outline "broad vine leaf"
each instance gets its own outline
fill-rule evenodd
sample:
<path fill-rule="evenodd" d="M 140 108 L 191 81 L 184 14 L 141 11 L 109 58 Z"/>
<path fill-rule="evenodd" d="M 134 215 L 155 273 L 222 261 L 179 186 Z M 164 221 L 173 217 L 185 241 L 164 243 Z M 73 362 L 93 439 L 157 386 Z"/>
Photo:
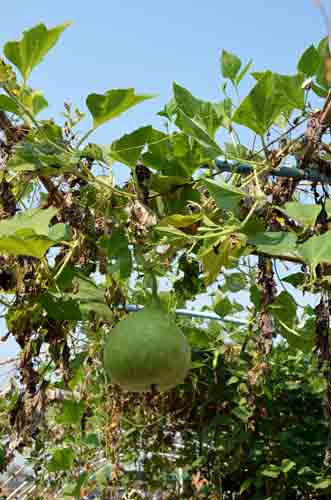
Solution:
<path fill-rule="evenodd" d="M 76 168 L 78 159 L 75 155 L 68 151 L 60 151 L 53 145 L 46 142 L 34 142 L 27 140 L 17 146 L 13 155 L 9 160 L 7 164 L 10 169 L 17 172 L 27 171 L 31 172 L 40 173 L 41 170 L 43 175 L 49 175 L 56 176 L 73 170 Z"/>
<path fill-rule="evenodd" d="M 66 471 L 71 469 L 73 465 L 75 456 L 75 451 L 71 448 L 65 447 L 63 448 L 57 449 L 53 452 L 52 457 L 47 467 L 50 472 L 55 472 Z"/>
<path fill-rule="evenodd" d="M 63 497 L 70 497 L 70 498 L 74 497 L 76 499 L 74 500 L 79 500 L 83 497 L 81 491 L 83 486 L 87 480 L 89 476 L 87 472 L 82 472 L 84 473 L 81 473 L 76 483 L 69 483 L 64 486 L 63 491 L 62 493 Z"/>
<path fill-rule="evenodd" d="M 67 425 L 76 425 L 76 426 L 80 425 L 81 420 L 85 409 L 85 405 L 84 401 L 77 401 L 69 399 L 64 399 L 63 404 L 62 413 L 56 417 L 56 422 Z"/>
<path fill-rule="evenodd" d="M 281 468 L 282 472 L 286 474 L 291 470 L 296 467 L 296 462 L 287 458 L 286 458 L 282 460 L 281 464 Z"/>
<path fill-rule="evenodd" d="M 303 81 L 303 75 L 288 76 L 286 75 L 280 75 L 267 71 L 266 73 L 254 74 L 258 79 L 257 83 L 246 98 L 242 102 L 236 110 L 233 117 L 233 121 L 249 128 L 261 136 L 264 135 L 280 114 L 284 111 L 290 111 L 296 108 L 303 109 L 304 105 L 304 91 L 301 86 Z"/>
<path fill-rule="evenodd" d="M 24 103 L 25 107 L 29 109 L 31 113 L 35 116 L 48 106 L 48 103 L 43 94 L 41 91 L 32 91 L 31 93 L 24 97 Z"/>
<path fill-rule="evenodd" d="M 77 294 L 67 294 L 72 298 L 78 301 L 83 318 L 88 317 L 92 313 L 105 319 L 113 320 L 113 314 L 105 299 L 106 293 L 106 288 L 101 285 L 97 285 L 91 280 L 85 277 L 81 276 L 75 280 L 79 290 Z"/>
<path fill-rule="evenodd" d="M 320 63 L 317 69 L 316 74 L 316 80 L 318 85 L 325 89 L 329 89 L 331 83 L 325 80 L 326 72 L 325 62 L 331 55 L 329 43 L 329 36 L 325 36 L 320 42 L 317 48 L 318 53 L 320 58 Z"/>
<path fill-rule="evenodd" d="M 66 241 L 70 239 L 70 229 L 68 225 L 63 223 L 59 223 L 54 225 L 49 228 L 48 236 L 51 240 L 58 241 Z"/>
<path fill-rule="evenodd" d="M 238 86 L 239 84 L 247 73 L 251 67 L 252 65 L 252 61 L 249 61 L 236 77 L 234 83 Z"/>
<path fill-rule="evenodd" d="M 218 208 L 229 210 L 233 210 L 238 207 L 240 202 L 247 194 L 223 181 L 216 182 L 208 179 L 201 180 L 201 184 L 205 186 L 209 191 L 211 195 L 214 199 Z"/>
<path fill-rule="evenodd" d="M 186 115 L 183 111 L 179 109 L 177 113 L 176 125 L 186 134 L 194 139 L 205 148 L 210 158 L 210 159 L 214 159 L 222 154 L 222 150 L 210 135 L 200 123 Z"/>
<path fill-rule="evenodd" d="M 164 133 L 156 130 L 151 126 L 146 126 L 138 129 L 129 134 L 125 134 L 119 139 L 112 143 L 108 153 L 113 159 L 130 166 L 135 166 L 145 146 L 149 144 L 164 140 Z"/>
<path fill-rule="evenodd" d="M 204 274 L 204 281 L 206 286 L 212 284 L 217 278 L 222 268 L 232 268 L 237 265 L 238 259 L 243 253 L 245 249 L 245 244 L 244 240 L 238 238 L 236 241 L 230 238 L 226 238 L 220 241 L 216 236 L 215 239 L 211 244 L 209 239 L 208 244 L 200 249 L 199 253 L 202 263 Z"/>
<path fill-rule="evenodd" d="M 296 235 L 292 233 L 284 232 L 263 232 L 261 233 L 257 233 L 255 237 L 250 237 L 247 242 L 248 244 L 256 246 L 258 251 L 264 253 L 271 255 L 295 255 L 296 251 Z"/>
<path fill-rule="evenodd" d="M 173 83 L 174 103 L 177 105 L 175 111 L 181 110 L 190 118 L 194 119 L 202 125 L 210 136 L 213 137 L 218 128 L 221 126 L 224 120 L 225 116 L 224 110 L 220 108 L 221 103 L 214 104 L 210 102 L 199 99 L 193 96 L 186 88 L 182 87 L 175 82 Z"/>
<path fill-rule="evenodd" d="M 154 174 L 150 181 L 150 186 L 151 190 L 161 194 L 169 194 L 173 193 L 181 187 L 189 185 L 192 179 L 186 177 L 178 176 L 166 176 L 162 175 Z"/>
<path fill-rule="evenodd" d="M 321 210 L 321 206 L 314 204 L 305 204 L 298 202 L 293 201 L 286 203 L 284 207 L 277 207 L 277 209 L 285 213 L 289 217 L 293 219 L 304 225 L 310 226 L 314 225 L 317 217 Z"/>
<path fill-rule="evenodd" d="M 162 225 L 169 225 L 173 226 L 177 228 L 184 228 L 189 227 L 193 224 L 194 224 L 200 220 L 202 216 L 199 214 L 191 215 L 187 215 L 175 214 L 166 217 L 162 219 L 161 220 L 159 224 Z"/>
<path fill-rule="evenodd" d="M 11 82 L 16 82 L 16 76 L 15 72 L 10 64 L 6 64 L 4 60 L 0 58 L 0 87 Z"/>
<path fill-rule="evenodd" d="M 148 99 L 155 97 L 155 95 L 148 94 L 144 95 L 136 94 L 133 88 L 128 88 L 126 89 L 115 89 L 107 91 L 105 94 L 98 94 L 94 93 L 87 96 L 86 103 L 88 108 L 93 118 L 93 125 L 94 129 L 106 122 L 119 116 L 126 111 L 139 103 Z"/>
<path fill-rule="evenodd" d="M 16 102 L 10 97 L 6 95 L 2 94 L 1 96 L 0 94 L 0 110 L 10 113 L 13 113 L 17 115 L 20 115 L 20 109 Z"/>
<path fill-rule="evenodd" d="M 246 407 L 242 405 L 238 405 L 233 409 L 231 413 L 244 423 L 247 423 L 252 414 L 252 411 Z"/>
<path fill-rule="evenodd" d="M 280 326 L 281 331 L 281 335 L 287 340 L 289 347 L 307 354 L 311 354 L 314 347 L 315 341 L 315 318 L 308 318 L 303 325 L 295 327 L 291 327 L 279 318 L 278 321 L 278 326 Z"/>
<path fill-rule="evenodd" d="M 67 231 L 62 223 L 59 228 L 49 228 L 49 224 L 51 220 L 57 212 L 55 208 L 42 209 L 37 208 L 30 209 L 18 214 L 11 218 L 0 222 L 0 252 L 3 252 L 14 255 L 30 255 L 38 258 L 42 258 L 45 252 L 58 241 L 67 238 Z"/>
<path fill-rule="evenodd" d="M 228 274 L 226 277 L 226 285 L 225 283 L 226 289 L 227 289 L 232 293 L 236 293 L 246 288 L 246 279 L 244 274 L 242 273 L 235 272 L 235 273 Z"/>
<path fill-rule="evenodd" d="M 155 230 L 162 233 L 166 233 L 169 237 L 167 238 L 172 237 L 176 239 L 183 239 L 181 238 L 187 239 L 188 235 L 184 232 L 174 226 L 168 225 L 164 225 L 164 226 L 160 224 L 161 225 L 156 225 L 154 228 Z"/>
<path fill-rule="evenodd" d="M 185 88 L 181 86 L 174 82 L 173 85 L 174 101 L 181 110 L 188 116 L 192 118 L 196 115 L 199 115 L 200 113 L 203 102 L 195 97 Z"/>
<path fill-rule="evenodd" d="M 222 318 L 233 312 L 233 305 L 229 298 L 223 294 L 220 293 L 216 295 L 213 305 L 213 308 L 216 314 L 217 314 Z"/>
<path fill-rule="evenodd" d="M 330 488 L 331 486 L 331 479 L 329 478 L 325 478 L 327 479 L 321 479 L 317 481 L 313 485 L 314 489 L 318 489 L 325 490 Z"/>
<path fill-rule="evenodd" d="M 302 272 L 297 272 L 295 273 L 294 273 L 282 278 L 282 281 L 284 281 L 291 284 L 292 286 L 296 288 L 302 286 L 305 282 L 306 278 L 304 273 Z"/>
<path fill-rule="evenodd" d="M 269 308 L 272 312 L 275 318 L 281 321 L 291 328 L 293 327 L 296 322 L 296 315 L 297 307 L 296 303 L 291 294 L 286 291 L 283 291 L 275 298 L 272 304 L 270 304 Z"/>
<path fill-rule="evenodd" d="M 307 48 L 299 59 L 297 67 L 298 71 L 304 73 L 308 77 L 314 76 L 316 72 L 320 63 L 320 57 L 318 52 L 313 44 Z"/>
<path fill-rule="evenodd" d="M 41 304 L 47 312 L 50 318 L 57 320 L 66 320 L 77 321 L 83 319 L 82 313 L 80 309 L 80 305 L 78 300 L 71 297 L 72 296 L 67 297 L 65 294 L 60 296 L 49 293 L 44 293 L 39 299 Z"/>
<path fill-rule="evenodd" d="M 274 479 L 278 478 L 282 470 L 281 471 L 281 467 L 278 466 L 273 464 L 270 464 L 266 466 L 262 466 L 259 470 L 260 474 L 266 477 L 268 477 Z"/>
<path fill-rule="evenodd" d="M 47 29 L 44 24 L 40 24 L 29 30 L 23 32 L 22 40 L 7 42 L 4 47 L 4 54 L 19 70 L 24 80 L 27 80 L 33 68 L 39 64 L 47 53 L 56 43 L 61 34 L 71 23 L 67 22 L 50 29 Z"/>
<path fill-rule="evenodd" d="M 111 236 L 109 237 L 104 236 L 99 239 L 98 244 L 106 253 L 107 257 L 109 260 L 109 268 L 111 268 L 112 272 L 118 272 L 123 279 L 129 278 L 131 274 L 132 264 L 132 257 L 129 248 L 128 238 L 126 234 L 122 229 L 118 229 L 114 228 L 112 231 Z"/>
<path fill-rule="evenodd" d="M 71 285 L 74 279 L 74 284 L 78 289 L 77 293 L 55 293 L 50 291 L 40 296 L 38 300 L 51 318 L 57 320 L 66 320 L 77 321 L 85 319 L 92 313 L 105 319 L 112 319 L 113 315 L 111 310 L 106 301 L 106 288 L 101 285 L 97 285 L 91 280 L 79 274 L 77 275 L 73 270 L 69 268 L 69 275 L 67 278 L 63 275 L 64 281 L 63 287 Z"/>
<path fill-rule="evenodd" d="M 238 74 L 240 70 L 241 66 L 241 60 L 235 55 L 231 53 L 224 50 L 223 50 L 221 55 L 220 64 L 222 76 L 231 80 L 234 81 Z"/>
<path fill-rule="evenodd" d="M 312 83 L 312 89 L 318 97 L 324 98 L 328 96 L 328 91 L 325 89 L 314 83 Z"/>
<path fill-rule="evenodd" d="M 296 252 L 314 271 L 318 265 L 322 263 L 331 263 L 331 235 L 329 231 L 321 235 L 311 237 L 306 241 L 302 244 L 297 246 Z"/>
<path fill-rule="evenodd" d="M 142 159 L 143 163 L 156 170 L 160 173 L 166 176 L 183 176 L 190 177 L 194 171 L 204 163 L 210 159 L 206 151 L 198 142 L 192 141 L 190 137 L 184 132 L 175 132 L 169 135 L 159 131 L 157 140 L 149 143 L 146 152 L 142 154 Z"/>
<path fill-rule="evenodd" d="M 12 234 L 16 234 L 25 230 L 31 230 L 38 235 L 48 235 L 50 221 L 56 214 L 58 210 L 53 207 L 51 207 L 46 209 L 32 208 L 20 213 L 9 219 L 2 220 L 0 223 L 0 236 Z"/>

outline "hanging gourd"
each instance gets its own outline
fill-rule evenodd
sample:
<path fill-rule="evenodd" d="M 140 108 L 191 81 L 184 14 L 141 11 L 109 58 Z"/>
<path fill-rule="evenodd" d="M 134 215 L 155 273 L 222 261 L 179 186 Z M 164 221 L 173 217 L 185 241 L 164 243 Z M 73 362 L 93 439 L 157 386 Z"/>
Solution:
<path fill-rule="evenodd" d="M 159 303 L 153 299 L 152 304 L 145 307 L 143 311 L 130 314 L 112 329 L 106 342 L 104 352 L 104 363 L 105 369 L 110 378 L 112 383 L 120 385 L 123 389 L 133 392 L 146 392 L 155 389 L 161 392 L 168 390 L 183 382 L 191 366 L 191 353 L 189 345 L 185 336 L 170 315 L 166 314 Z"/>

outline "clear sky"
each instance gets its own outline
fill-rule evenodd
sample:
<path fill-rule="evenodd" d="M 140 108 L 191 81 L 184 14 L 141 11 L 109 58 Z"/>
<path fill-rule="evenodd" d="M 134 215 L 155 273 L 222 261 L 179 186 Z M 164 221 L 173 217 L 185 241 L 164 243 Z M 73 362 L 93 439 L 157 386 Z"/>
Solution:
<path fill-rule="evenodd" d="M 10 0 L 1 4 L 0 44 L 19 38 L 23 30 L 42 22 L 50 27 L 72 19 L 73 25 L 63 33 L 59 42 L 32 75 L 30 82 L 33 87 L 43 89 L 46 97 L 52 104 L 48 112 L 54 116 L 62 110 L 64 101 L 69 101 L 85 110 L 85 97 L 92 92 L 101 93 L 112 88 L 134 87 L 138 92 L 159 94 L 158 98 L 141 104 L 127 114 L 102 127 L 95 138 L 104 144 L 135 128 L 150 123 L 162 126 L 162 120 L 154 115 L 170 99 L 173 80 L 186 87 L 197 97 L 214 100 L 221 99 L 220 87 L 219 56 L 222 48 L 237 54 L 246 62 L 253 57 L 255 71 L 272 68 L 276 72 L 288 73 L 295 72 L 295 65 L 298 57 L 306 46 L 321 39 L 326 34 L 321 15 L 311 0 L 250 0 L 217 0 L 170 0 L 163 2 L 153 0 L 109 0 L 80 1 L 58 0 Z M 243 92 L 253 83 L 252 77 L 248 77 Z M 325 6 L 331 10 L 331 0 L 325 0 Z M 87 120 L 82 129 L 88 126 Z"/>
<path fill-rule="evenodd" d="M 42 64 L 33 73 L 29 83 L 35 88 L 43 89 L 51 106 L 44 116 L 58 117 L 65 101 L 72 102 L 84 112 L 86 95 L 93 92 L 101 93 L 112 88 L 134 87 L 138 93 L 158 93 L 159 97 L 141 104 L 131 110 L 125 115 L 100 128 L 93 139 L 105 144 L 142 125 L 151 124 L 162 127 L 162 120 L 155 115 L 170 98 L 172 83 L 175 80 L 198 97 L 213 100 L 221 100 L 219 58 L 222 48 L 235 53 L 246 63 L 252 57 L 255 71 L 270 69 L 284 74 L 295 72 L 296 62 L 303 49 L 313 42 L 318 42 L 326 33 L 321 15 L 311 0 L 235 0 L 229 1 L 217 0 L 170 0 L 163 2 L 152 0 L 107 0 L 81 1 L 67 0 L 11 0 L 2 3 L 0 12 L 1 18 L 0 44 L 19 38 L 23 30 L 42 22 L 50 27 L 68 20 L 74 24 L 63 33 L 58 44 L 48 55 Z M 0 346 L 0 361 L 13 352 L 14 342 Z M 244 94 L 254 82 L 249 76 L 242 89 Z M 325 0 L 324 5 L 331 13 L 331 0 Z M 87 119 L 82 124 L 82 131 L 87 130 L 89 123 Z"/>

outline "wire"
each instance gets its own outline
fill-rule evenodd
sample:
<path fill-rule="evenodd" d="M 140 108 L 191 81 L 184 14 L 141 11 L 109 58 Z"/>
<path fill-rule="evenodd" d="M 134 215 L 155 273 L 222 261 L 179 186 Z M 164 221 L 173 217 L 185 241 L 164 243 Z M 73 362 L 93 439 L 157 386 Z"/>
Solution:
<path fill-rule="evenodd" d="M 181 309 L 176 309 L 175 314 L 179 316 L 198 318 L 209 320 L 221 321 L 225 323 L 235 324 L 243 326 L 246 326 L 248 322 L 230 318 L 223 318 L 215 313 L 189 310 Z M 127 305 L 120 305 L 115 307 L 118 309 L 123 309 L 129 312 L 138 312 L 144 309 L 144 306 L 140 305 L 135 305 L 129 304 Z"/>

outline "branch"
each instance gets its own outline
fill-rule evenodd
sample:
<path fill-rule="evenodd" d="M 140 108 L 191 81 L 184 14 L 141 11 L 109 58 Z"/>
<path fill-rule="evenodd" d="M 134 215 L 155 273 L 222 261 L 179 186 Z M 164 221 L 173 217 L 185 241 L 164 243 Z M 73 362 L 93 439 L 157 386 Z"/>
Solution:
<path fill-rule="evenodd" d="M 54 199 L 56 206 L 61 207 L 63 207 L 64 203 L 64 197 L 63 195 L 54 184 L 51 179 L 47 178 L 49 177 L 40 176 L 39 178 L 41 182 L 48 192 L 50 196 Z"/>
<path fill-rule="evenodd" d="M 266 253 L 255 251 L 254 251 L 250 254 L 257 256 L 262 256 L 272 258 L 277 260 L 290 262 L 301 265 L 305 265 L 306 264 L 304 260 L 299 257 L 290 256 L 278 255 L 271 255 Z"/>
<path fill-rule="evenodd" d="M 15 136 L 15 131 L 16 133 L 15 127 L 14 127 L 4 111 L 0 111 L 0 127 L 3 131 L 6 137 L 7 141 L 8 142 L 12 142 Z"/>

